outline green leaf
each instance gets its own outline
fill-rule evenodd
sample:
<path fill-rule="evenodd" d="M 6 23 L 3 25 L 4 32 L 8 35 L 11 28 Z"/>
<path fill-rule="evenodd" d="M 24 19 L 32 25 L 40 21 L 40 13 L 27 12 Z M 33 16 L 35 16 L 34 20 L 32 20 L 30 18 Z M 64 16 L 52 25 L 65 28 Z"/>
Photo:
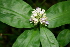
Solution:
<path fill-rule="evenodd" d="M 19 28 L 29 28 L 33 27 L 33 25 L 29 23 L 29 20 L 31 15 L 31 11 L 32 9 L 28 4 L 21 0 L 0 0 L 0 21 L 14 27 Z"/>
<path fill-rule="evenodd" d="M 58 43 L 54 36 L 52 32 L 46 28 L 42 27 L 40 29 L 40 38 L 42 46 L 43 47 L 59 47 Z"/>
<path fill-rule="evenodd" d="M 16 41 L 13 45 L 12 47 L 39 47 L 40 43 L 39 35 L 39 31 L 37 30 L 27 30 L 25 31 L 18 37 Z"/>
<path fill-rule="evenodd" d="M 70 1 L 63 1 L 65 2 L 61 2 L 56 4 L 49 8 L 46 12 L 48 19 L 49 25 L 48 26 L 49 28 L 53 28 L 58 27 L 65 24 L 70 24 Z"/>
<path fill-rule="evenodd" d="M 66 46 L 70 41 L 70 30 L 66 29 L 62 31 L 58 34 L 57 39 L 59 43 L 60 46 Z"/>
<path fill-rule="evenodd" d="M 66 0 L 69 1 L 70 1 L 70 0 Z"/>

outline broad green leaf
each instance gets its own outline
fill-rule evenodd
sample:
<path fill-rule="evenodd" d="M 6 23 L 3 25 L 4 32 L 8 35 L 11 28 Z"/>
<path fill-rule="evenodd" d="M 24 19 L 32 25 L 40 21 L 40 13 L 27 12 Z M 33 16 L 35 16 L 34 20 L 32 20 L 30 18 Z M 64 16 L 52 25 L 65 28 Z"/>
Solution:
<path fill-rule="evenodd" d="M 39 47 L 40 43 L 39 35 L 39 31 L 37 30 L 27 30 L 25 31 L 18 37 L 16 41 L 13 45 L 12 47 Z"/>
<path fill-rule="evenodd" d="M 57 40 L 56 41 L 55 37 L 51 31 L 46 28 L 42 27 L 40 29 L 40 38 L 42 46 L 43 47 L 59 47 Z"/>
<path fill-rule="evenodd" d="M 70 0 L 66 0 L 69 1 L 70 1 Z"/>
<path fill-rule="evenodd" d="M 66 29 L 62 31 L 58 34 L 57 39 L 59 43 L 60 46 L 66 46 L 70 41 L 70 30 Z"/>
<path fill-rule="evenodd" d="M 31 11 L 32 9 L 28 4 L 21 0 L 0 0 L 0 21 L 14 27 L 19 28 L 29 28 L 33 26 L 33 25 L 30 24 L 29 21 L 31 15 Z"/>
<path fill-rule="evenodd" d="M 56 4 L 49 8 L 46 12 L 48 19 L 49 25 L 48 26 L 49 28 L 53 28 L 58 27 L 65 24 L 70 24 L 70 1 L 63 1 L 65 2 L 61 2 Z"/>

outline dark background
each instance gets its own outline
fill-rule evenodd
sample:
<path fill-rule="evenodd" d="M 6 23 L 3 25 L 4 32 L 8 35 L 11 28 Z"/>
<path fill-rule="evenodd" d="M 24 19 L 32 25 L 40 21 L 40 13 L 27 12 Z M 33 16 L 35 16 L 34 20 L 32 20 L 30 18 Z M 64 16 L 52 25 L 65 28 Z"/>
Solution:
<path fill-rule="evenodd" d="M 25 31 L 23 30 L 28 30 L 26 28 L 22 28 L 20 29 L 12 27 L 1 22 L 0 23 L 0 47 L 12 47 L 12 45 L 20 34 L 23 32 Z M 26 2 L 33 8 L 40 7 L 46 10 L 52 6 L 53 5 L 59 2 L 66 1 L 68 0 L 23 0 Z M 64 25 L 63 25 L 59 27 L 51 29 L 50 29 L 54 34 L 56 38 L 57 36 L 61 30 L 66 29 L 70 29 L 70 25 L 68 24 Z M 70 47 L 70 42 L 69 44 L 64 47 Z M 55 29 L 55 33 L 54 31 Z"/>

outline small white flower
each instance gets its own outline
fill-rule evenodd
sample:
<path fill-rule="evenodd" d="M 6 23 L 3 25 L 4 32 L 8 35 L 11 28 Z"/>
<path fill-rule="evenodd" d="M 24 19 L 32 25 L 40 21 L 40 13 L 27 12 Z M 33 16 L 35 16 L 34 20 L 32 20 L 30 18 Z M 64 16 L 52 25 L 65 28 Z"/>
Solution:
<path fill-rule="evenodd" d="M 30 21 L 32 21 L 32 18 L 30 18 Z"/>
<path fill-rule="evenodd" d="M 41 11 L 41 8 L 37 7 L 36 10 L 38 13 Z"/>
<path fill-rule="evenodd" d="M 46 10 L 42 9 L 43 12 L 46 12 L 44 11 Z"/>
<path fill-rule="evenodd" d="M 32 23 L 31 21 L 30 23 Z"/>
<path fill-rule="evenodd" d="M 45 12 L 41 11 L 40 10 L 40 14 L 43 14 Z"/>
<path fill-rule="evenodd" d="M 34 18 L 33 20 L 35 25 L 38 23 L 38 19 Z"/>
<path fill-rule="evenodd" d="M 38 7 L 35 9 L 37 10 L 33 9 L 35 11 L 32 11 L 32 15 L 30 19 L 30 23 L 34 23 L 34 25 L 37 25 L 38 23 L 39 22 L 44 25 L 47 26 L 47 24 L 49 24 L 47 20 L 46 14 L 44 9 L 42 9 Z"/>
<path fill-rule="evenodd" d="M 45 14 L 44 12 L 43 17 L 46 16 L 46 12 Z"/>
<path fill-rule="evenodd" d="M 40 10 L 40 14 L 44 14 L 45 10 L 43 8 L 41 12 Z"/>
<path fill-rule="evenodd" d="M 45 24 L 49 24 L 47 20 L 45 23 Z"/>
<path fill-rule="evenodd" d="M 33 19 L 34 21 L 38 21 L 38 19 L 34 18 Z"/>
<path fill-rule="evenodd" d="M 37 13 L 34 13 L 33 16 L 37 16 Z"/>
<path fill-rule="evenodd" d="M 35 17 L 33 16 L 32 14 L 31 18 Z"/>
<path fill-rule="evenodd" d="M 37 12 L 35 9 L 34 11 L 32 11 L 33 14 Z"/>
<path fill-rule="evenodd" d="M 45 26 L 47 26 L 46 23 Z"/>

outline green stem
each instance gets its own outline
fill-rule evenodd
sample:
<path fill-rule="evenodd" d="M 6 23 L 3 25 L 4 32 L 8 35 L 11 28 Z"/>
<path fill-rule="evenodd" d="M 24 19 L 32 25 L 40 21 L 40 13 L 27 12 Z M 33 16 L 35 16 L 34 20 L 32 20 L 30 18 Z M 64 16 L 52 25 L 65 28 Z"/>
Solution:
<path fill-rule="evenodd" d="M 62 47 L 64 46 L 59 46 Z"/>
<path fill-rule="evenodd" d="M 44 1 L 40 4 L 42 4 L 47 0 L 42 0 Z"/>
<path fill-rule="evenodd" d="M 13 34 L 2 34 L 4 35 L 8 35 L 9 36 Z"/>

